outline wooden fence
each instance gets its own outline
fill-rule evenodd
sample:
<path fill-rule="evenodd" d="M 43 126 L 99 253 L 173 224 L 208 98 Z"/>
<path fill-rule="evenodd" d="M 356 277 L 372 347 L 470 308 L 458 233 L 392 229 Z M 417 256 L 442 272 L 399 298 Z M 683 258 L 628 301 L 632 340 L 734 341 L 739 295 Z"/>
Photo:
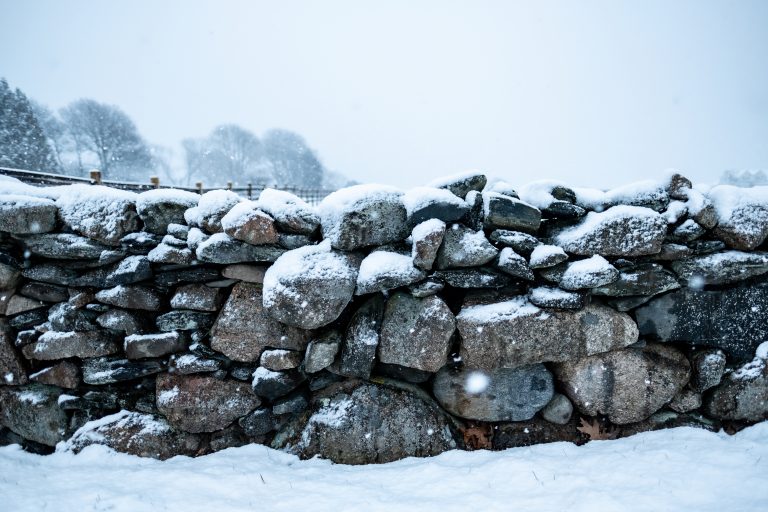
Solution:
<path fill-rule="evenodd" d="M 169 186 L 161 184 L 159 178 L 151 177 L 149 183 L 126 182 L 109 180 L 102 180 L 100 171 L 95 170 L 90 172 L 90 178 L 63 175 L 0 167 L 0 175 L 10 176 L 30 185 L 40 185 L 44 186 L 67 185 L 76 183 L 89 184 L 98 184 L 124 190 L 139 192 L 159 188 L 171 188 L 195 192 L 201 194 L 210 190 L 225 189 L 230 190 L 249 199 L 257 198 L 259 194 L 268 185 L 249 183 L 245 186 L 235 186 L 230 182 L 223 186 L 205 187 L 202 182 L 198 182 L 195 187 Z M 323 198 L 330 194 L 333 190 L 313 188 L 307 188 L 288 186 L 271 186 L 277 189 L 293 193 L 308 203 L 314 205 L 318 204 Z M 0 183 L 0 194 L 2 186 Z"/>

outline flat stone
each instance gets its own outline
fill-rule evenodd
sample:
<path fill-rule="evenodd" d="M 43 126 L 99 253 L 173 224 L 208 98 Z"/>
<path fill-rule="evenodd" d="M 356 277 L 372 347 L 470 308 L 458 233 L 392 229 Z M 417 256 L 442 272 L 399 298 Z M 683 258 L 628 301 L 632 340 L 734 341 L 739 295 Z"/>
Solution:
<path fill-rule="evenodd" d="M 535 277 L 525 258 L 515 252 L 511 247 L 506 247 L 500 251 L 496 263 L 496 267 L 500 270 L 514 277 L 530 281 L 534 281 Z"/>
<path fill-rule="evenodd" d="M 30 329 L 31 328 L 36 327 L 47 321 L 47 311 L 44 309 L 38 309 L 36 310 L 30 311 L 19 314 L 11 318 L 8 322 L 9 325 L 15 329 L 20 330 Z"/>
<path fill-rule="evenodd" d="M 617 297 L 635 296 L 639 295 L 648 296 L 656 295 L 679 288 L 681 287 L 674 274 L 666 270 L 659 264 L 648 263 L 621 270 L 617 280 L 609 284 L 592 289 L 592 294 L 597 295 Z"/>
<path fill-rule="evenodd" d="M 446 231 L 437 255 L 436 264 L 438 269 L 458 268 L 480 266 L 492 260 L 499 252 L 486 238 L 482 231 L 474 231 L 458 224 L 453 224 Z"/>
<path fill-rule="evenodd" d="M 282 247 L 288 250 L 296 249 L 304 246 L 313 244 L 313 239 L 307 235 L 287 233 L 279 233 L 278 238 L 278 244 Z"/>
<path fill-rule="evenodd" d="M 139 255 L 146 255 L 159 244 L 161 240 L 160 236 L 143 231 L 126 234 L 120 241 L 121 248 L 130 254 Z"/>
<path fill-rule="evenodd" d="M 214 314 L 205 312 L 181 310 L 174 310 L 157 317 L 155 322 L 158 329 L 167 332 L 173 331 L 206 330 L 212 326 L 214 321 Z"/>
<path fill-rule="evenodd" d="M 431 219 L 435 219 L 445 222 L 457 221 L 466 215 L 469 211 L 470 207 L 465 201 L 447 190 L 431 187 L 415 187 L 405 192 L 402 199 L 406 209 L 408 226 L 413 227 L 420 223 Z"/>
<path fill-rule="evenodd" d="M 672 267 L 679 277 L 693 287 L 700 287 L 707 284 L 712 285 L 728 284 L 740 281 L 768 273 L 768 252 L 755 252 L 727 251 L 673 262 Z"/>
<path fill-rule="evenodd" d="M 25 438 L 47 446 L 54 446 L 60 441 L 65 440 L 68 429 L 68 420 L 66 412 L 59 407 L 58 399 L 62 392 L 60 388 L 35 384 L 23 386 L 0 386 L 0 423 L 14 432 Z"/>
<path fill-rule="evenodd" d="M 286 395 L 301 385 L 306 380 L 303 374 L 295 370 L 281 371 L 273 371 L 263 367 L 259 367 L 254 371 L 253 376 L 252 387 L 256 395 L 270 400 L 274 400 L 278 398 Z"/>
<path fill-rule="evenodd" d="M 363 259 L 358 273 L 355 294 L 361 295 L 394 289 L 412 284 L 426 278 L 426 272 L 414 266 L 412 256 L 382 250 L 373 252 Z"/>
<path fill-rule="evenodd" d="M 26 249 L 36 255 L 48 258 L 57 259 L 98 259 L 102 252 L 110 248 L 107 246 L 85 237 L 69 233 L 52 233 L 48 234 L 32 235 L 23 238 L 23 243 Z"/>
<path fill-rule="evenodd" d="M 110 246 L 120 246 L 120 240 L 127 234 L 139 230 L 140 222 L 135 206 L 136 194 L 108 187 L 93 185 L 72 185 L 67 188 L 67 193 L 60 196 L 56 201 L 60 219 L 75 232 Z"/>
<path fill-rule="evenodd" d="M 531 251 L 529 264 L 531 268 L 535 269 L 548 268 L 563 263 L 568 259 L 568 255 L 560 247 L 552 245 L 539 244 Z"/>
<path fill-rule="evenodd" d="M 217 312 L 221 306 L 223 299 L 222 289 L 214 288 L 201 284 L 188 284 L 177 289 L 170 302 L 171 308 L 183 309 L 207 312 Z"/>
<path fill-rule="evenodd" d="M 303 350 L 310 338 L 310 332 L 283 324 L 274 319 L 264 310 L 261 287 L 257 284 L 239 283 L 234 286 L 211 331 L 211 348 L 224 354 L 232 360 L 243 362 L 253 362 L 258 360 L 263 350 L 267 347 L 297 350 Z"/>
<path fill-rule="evenodd" d="M 155 285 L 162 287 L 171 287 L 186 283 L 202 283 L 219 280 L 222 277 L 218 269 L 207 267 L 194 267 L 194 268 L 164 271 L 155 273 Z"/>
<path fill-rule="evenodd" d="M 512 281 L 510 276 L 494 270 L 486 268 L 472 268 L 468 269 L 443 270 L 432 273 L 432 277 L 441 281 L 452 287 L 465 289 L 482 288 L 498 288 L 510 285 Z"/>
<path fill-rule="evenodd" d="M 32 381 L 42 384 L 60 387 L 60 388 L 75 389 L 79 387 L 80 383 L 80 370 L 79 366 L 69 361 L 62 361 L 52 366 L 39 371 L 29 376 Z"/>
<path fill-rule="evenodd" d="M 318 245 L 305 247 L 287 252 L 272 265 L 266 272 L 263 285 L 264 293 L 263 300 L 264 308 L 271 317 L 278 321 L 288 325 L 305 329 L 313 329 L 327 325 L 336 320 L 353 297 L 356 284 L 360 260 L 354 256 L 332 250 L 329 243 L 326 241 Z"/>
<path fill-rule="evenodd" d="M 208 373 L 217 372 L 224 369 L 225 365 L 221 359 L 208 358 L 193 354 L 172 355 L 169 360 L 169 372 L 185 375 L 200 373 Z M 240 380 L 250 380 L 250 375 L 251 371 L 249 370 L 245 379 L 237 379 Z"/>
<path fill-rule="evenodd" d="M 506 247 L 510 247 L 516 252 L 525 256 L 530 256 L 535 248 L 543 243 L 535 237 L 519 231 L 500 229 L 496 229 L 490 233 L 490 240 L 498 244 Z"/>
<path fill-rule="evenodd" d="M 184 213 L 184 219 L 188 225 L 200 228 L 209 233 L 221 233 L 223 230 L 221 223 L 224 216 L 236 205 L 242 200 L 238 195 L 231 191 L 227 190 L 213 190 L 200 195 L 197 206 L 187 209 Z"/>
<path fill-rule="evenodd" d="M 309 405 L 307 398 L 304 393 L 297 392 L 285 397 L 278 399 L 273 405 L 272 412 L 276 415 L 297 414 L 307 409 Z"/>
<path fill-rule="evenodd" d="M 12 295 L 8 300 L 6 307 L 5 314 L 7 316 L 13 316 L 21 313 L 47 307 L 50 306 L 43 302 L 19 295 Z"/>
<path fill-rule="evenodd" d="M 330 241 L 332 248 L 347 251 L 351 251 L 365 247 L 382 245 L 405 239 L 408 233 L 406 209 L 402 201 L 402 193 L 391 187 L 379 185 L 354 185 L 337 191 L 324 198 L 318 208 L 321 219 L 323 238 Z"/>
<path fill-rule="evenodd" d="M 131 335 L 143 332 L 147 329 L 148 323 L 145 316 L 133 311 L 118 309 L 112 309 L 96 317 L 96 322 L 103 328 L 111 330 L 123 332 L 127 335 Z"/>
<path fill-rule="evenodd" d="M 53 201 L 49 199 L 18 195 L 0 194 L 0 231 L 16 234 L 30 234 L 50 232 L 56 227 L 57 208 Z"/>
<path fill-rule="evenodd" d="M 177 332 L 174 331 L 170 332 L 147 334 L 144 335 L 136 334 L 126 336 L 124 340 L 124 348 L 125 354 L 128 359 L 136 359 L 161 357 L 168 354 L 185 350 L 187 346 L 186 340 Z"/>
<path fill-rule="evenodd" d="M 7 263 L 0 261 L 0 290 L 7 290 L 15 287 L 21 275 L 19 268 L 15 264 Z"/>
<path fill-rule="evenodd" d="M 194 258 L 193 252 L 189 249 L 185 247 L 175 247 L 165 243 L 161 243 L 149 252 L 147 257 L 150 262 L 158 264 L 173 265 L 187 265 L 191 264 Z"/>
<path fill-rule="evenodd" d="M 293 369 L 299 367 L 303 359 L 304 355 L 302 352 L 282 349 L 270 349 L 262 352 L 259 361 L 261 366 L 273 371 L 279 371 Z"/>
<path fill-rule="evenodd" d="M 439 249 L 442 243 L 446 229 L 446 225 L 443 221 L 434 219 L 425 221 L 415 226 L 412 232 L 412 254 L 413 264 L 417 267 L 423 270 L 431 270 Z"/>
<path fill-rule="evenodd" d="M 96 357 L 114 354 L 121 350 L 114 336 L 108 332 L 104 331 L 74 332 L 63 332 L 49 331 L 44 333 L 34 342 L 24 346 L 21 351 L 27 359 L 42 360 L 54 360 L 75 357 L 83 358 Z"/>
<path fill-rule="evenodd" d="M 665 345 L 649 344 L 642 348 L 626 348 L 569 361 L 555 365 L 554 371 L 565 392 L 582 414 L 593 416 L 600 414 L 607 415 L 611 422 L 619 425 L 641 421 L 647 418 L 673 399 L 683 388 L 690 376 L 690 366 L 687 359 L 678 351 Z"/>
<path fill-rule="evenodd" d="M 634 311 L 641 334 L 666 342 L 674 342 L 697 347 L 707 347 L 720 348 L 736 360 L 747 360 L 752 357 L 758 345 L 768 338 L 768 315 L 763 313 L 768 310 L 768 282 L 755 285 L 717 291 L 705 291 L 683 288 L 654 298 Z"/>
<path fill-rule="evenodd" d="M 191 456 L 198 454 L 202 444 L 200 436 L 174 429 L 166 420 L 153 415 L 123 410 L 117 413 L 85 424 L 66 442 L 66 450 L 76 453 L 93 444 L 104 445 L 118 452 L 164 460 L 180 455 Z"/>
<path fill-rule="evenodd" d="M 260 408 L 262 409 L 257 409 L 251 413 L 239 419 L 238 423 L 243 429 L 248 436 L 254 437 L 264 435 L 276 429 L 277 423 L 270 409 L 266 408 Z"/>
<path fill-rule="evenodd" d="M 380 334 L 384 312 L 384 298 L 380 295 L 375 295 L 364 303 L 354 314 L 348 323 L 341 349 L 339 373 L 346 376 L 369 379 L 372 371 L 380 338 Z"/>
<path fill-rule="evenodd" d="M 656 260 L 665 261 L 673 261 L 689 257 L 694 251 L 686 245 L 670 243 L 662 244 L 660 252 L 652 257 Z"/>
<path fill-rule="evenodd" d="M 533 305 L 523 296 L 508 301 L 495 304 L 464 307 L 456 318 L 458 328 L 462 338 L 461 358 L 468 367 L 485 369 L 510 368 L 538 362 L 561 362 L 628 346 L 636 342 L 638 338 L 637 327 L 629 315 L 598 304 L 592 304 L 579 311 L 557 310 L 543 310 Z"/>
<path fill-rule="evenodd" d="M 408 288 L 409 293 L 415 297 L 422 298 L 437 294 L 445 288 L 445 284 L 439 280 L 430 278 L 420 282 L 412 284 Z"/>
<path fill-rule="evenodd" d="M 51 330 L 64 332 L 69 331 L 96 331 L 100 329 L 96 321 L 98 316 L 97 312 L 92 311 L 76 307 L 68 303 L 59 303 L 50 308 L 48 318 L 50 324 Z"/>
<path fill-rule="evenodd" d="M 320 226 L 320 217 L 314 208 L 297 196 L 286 191 L 271 189 L 263 189 L 259 196 L 258 206 L 261 210 L 273 217 L 279 230 L 284 232 L 308 235 L 312 235 L 317 232 Z"/>
<path fill-rule="evenodd" d="M 29 282 L 23 285 L 19 291 L 20 294 L 33 299 L 46 302 L 62 302 L 68 300 L 68 293 L 65 287 L 43 283 Z"/>
<path fill-rule="evenodd" d="M 179 225 L 185 223 L 184 214 L 186 210 L 197 206 L 201 196 L 195 193 L 174 189 L 156 189 L 143 192 L 138 195 L 136 202 L 137 212 L 144 224 L 144 229 L 152 233 L 163 235 L 167 233 L 169 225 L 174 224 Z"/>
<path fill-rule="evenodd" d="M 308 417 L 299 418 L 285 425 L 271 443 L 274 448 L 285 448 L 305 459 L 318 456 L 343 464 L 385 463 L 408 457 L 419 457 L 432 456 L 457 447 L 451 428 L 451 422 L 435 403 L 415 391 L 368 384 L 362 384 L 350 392 L 341 392 L 314 404 Z"/>
<path fill-rule="evenodd" d="M 433 383 L 433 392 L 439 403 L 448 411 L 457 416 L 478 421 L 522 421 L 530 419 L 552 399 L 553 391 L 552 374 L 541 364 L 522 366 L 512 369 L 506 368 L 484 371 L 468 368 L 457 370 L 447 366 L 438 372 Z"/>
<path fill-rule="evenodd" d="M 127 286 L 119 285 L 109 289 L 100 291 L 96 295 L 96 299 L 102 303 L 122 308 L 155 311 L 159 309 L 162 301 L 161 296 L 154 289 L 147 287 L 133 285 Z"/>
<path fill-rule="evenodd" d="M 534 233 L 538 230 L 541 222 L 541 211 L 533 206 L 518 199 L 495 192 L 483 192 L 484 208 L 484 225 L 486 229 L 500 229 L 513 230 Z"/>
<path fill-rule="evenodd" d="M 265 273 L 268 267 L 244 264 L 234 264 L 226 267 L 222 270 L 222 274 L 225 278 L 238 280 L 253 283 L 262 284 L 263 282 Z"/>
<path fill-rule="evenodd" d="M 150 375 L 158 373 L 164 370 L 163 365 L 157 361 L 146 361 L 138 362 L 125 359 L 93 358 L 84 361 L 82 367 L 82 379 L 86 384 L 95 385 L 102 385 L 135 380 Z"/>
<path fill-rule="evenodd" d="M 447 361 L 451 346 L 451 339 L 455 330 L 455 318 L 446 304 L 439 298 L 435 296 L 419 299 L 405 293 L 395 293 L 387 302 L 384 314 L 378 350 L 379 360 L 384 363 L 395 364 L 430 372 L 437 372 Z"/>
<path fill-rule="evenodd" d="M 274 262 L 286 251 L 278 245 L 254 245 L 234 239 L 223 233 L 217 233 L 199 244 L 195 252 L 197 259 L 201 261 L 219 264 L 228 264 L 250 262 Z"/>
<path fill-rule="evenodd" d="M 535 306 L 542 308 L 569 309 L 582 309 L 586 303 L 584 294 L 576 292 L 563 290 L 559 288 L 543 286 L 530 289 L 528 297 L 529 301 Z"/>
<path fill-rule="evenodd" d="M 312 339 L 309 343 L 306 350 L 304 361 L 304 370 L 308 373 L 316 373 L 328 367 L 333 363 L 342 343 L 342 338 L 338 331 L 332 330 L 319 337 Z"/>
<path fill-rule="evenodd" d="M 221 380 L 206 376 L 196 375 L 185 376 L 162 374 L 157 377 L 156 386 L 157 408 L 174 428 L 193 433 L 211 432 L 223 429 L 239 418 L 249 413 L 258 407 L 261 402 L 248 384 L 237 381 Z"/>
<path fill-rule="evenodd" d="M 578 290 L 605 286 L 618 280 L 620 275 L 617 269 L 601 256 L 595 255 L 590 258 L 568 263 L 560 279 L 559 284 L 560 287 L 567 290 Z"/>
<path fill-rule="evenodd" d="M 147 257 L 136 255 L 134 256 L 129 256 L 119 263 L 106 277 L 106 286 L 126 285 L 135 283 L 152 278 L 152 271 L 150 263 Z"/>
<path fill-rule="evenodd" d="M 439 178 L 430 182 L 429 186 L 446 189 L 458 197 L 464 199 L 471 191 L 481 192 L 485 187 L 487 183 L 487 178 L 485 174 L 479 171 L 469 171 Z"/>

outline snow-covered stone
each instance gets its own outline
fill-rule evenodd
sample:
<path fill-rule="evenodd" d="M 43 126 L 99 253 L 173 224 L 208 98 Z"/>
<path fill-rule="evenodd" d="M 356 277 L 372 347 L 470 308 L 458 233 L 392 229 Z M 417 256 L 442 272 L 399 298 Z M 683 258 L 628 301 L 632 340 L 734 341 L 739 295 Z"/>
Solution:
<path fill-rule="evenodd" d="M 175 331 L 158 333 L 148 334 L 133 334 L 125 337 L 123 346 L 125 354 L 128 359 L 137 359 L 159 357 L 186 349 L 186 340 Z"/>
<path fill-rule="evenodd" d="M 197 206 L 201 196 L 191 192 L 168 188 L 145 191 L 139 194 L 136 199 L 136 206 L 137 212 L 144 224 L 144 229 L 152 233 L 163 235 L 167 233 L 171 224 L 184 224 L 184 214 L 186 210 Z"/>
<path fill-rule="evenodd" d="M 696 352 L 691 359 L 692 373 L 690 385 L 692 389 L 701 393 L 719 384 L 725 372 L 727 359 L 725 354 L 722 350 L 716 349 L 709 349 Z"/>
<path fill-rule="evenodd" d="M 329 240 L 315 246 L 309 246 L 289 251 L 280 257 L 266 272 L 263 285 L 264 295 L 264 308 L 271 317 L 285 324 L 306 329 L 312 329 L 326 325 L 336 320 L 353 296 L 357 280 L 359 261 L 355 256 L 332 250 Z"/>
<path fill-rule="evenodd" d="M 462 338 L 461 358 L 468 367 L 489 369 L 498 368 L 511 368 L 532 363 L 565 361 L 624 347 L 635 343 L 638 338 L 637 326 L 629 316 L 602 305 L 592 304 L 579 311 L 556 310 L 543 310 L 529 302 L 526 297 L 518 297 L 509 301 L 487 305 L 480 305 L 463 308 L 457 316 L 457 326 Z"/>
<path fill-rule="evenodd" d="M 181 248 L 172 246 L 167 244 L 161 243 L 149 252 L 147 257 L 150 262 L 159 264 L 188 265 L 192 263 L 193 259 L 193 254 L 191 250 L 187 248 Z"/>
<path fill-rule="evenodd" d="M 157 311 L 162 302 L 162 298 L 156 290 L 150 287 L 134 285 L 119 285 L 112 288 L 99 291 L 95 296 L 98 301 L 102 303 L 128 309 L 134 309 L 152 311 Z"/>
<path fill-rule="evenodd" d="M 412 243 L 412 254 L 413 264 L 417 267 L 426 271 L 431 270 L 439 249 L 442 243 L 446 229 L 446 223 L 437 219 L 432 219 L 420 223 L 414 227 L 411 235 Z"/>
<path fill-rule="evenodd" d="M 333 363 L 341 345 L 341 336 L 338 331 L 332 330 L 324 334 L 311 340 L 307 347 L 304 360 L 304 368 L 307 373 L 316 373 L 328 367 Z"/>
<path fill-rule="evenodd" d="M 566 261 L 568 257 L 561 247 L 551 245 L 541 244 L 534 247 L 530 255 L 529 266 L 533 269 L 546 268 L 551 267 Z"/>
<path fill-rule="evenodd" d="M 110 248 L 102 244 L 89 238 L 69 233 L 49 233 L 47 234 L 31 235 L 23 238 L 24 246 L 33 254 L 47 258 L 56 259 L 97 259 L 101 256 L 102 252 Z"/>
<path fill-rule="evenodd" d="M 358 308 L 348 323 L 341 349 L 338 373 L 345 376 L 368 379 L 373 369 L 378 346 L 384 313 L 384 298 L 379 294 L 369 299 Z"/>
<path fill-rule="evenodd" d="M 188 225 L 199 228 L 209 233 L 219 233 L 223 231 L 221 223 L 223 217 L 237 204 L 242 200 L 238 195 L 231 191 L 225 190 L 213 190 L 203 194 L 199 199 L 197 206 L 187 209 L 184 214 L 184 219 Z"/>
<path fill-rule="evenodd" d="M 768 252 L 745 252 L 732 250 L 723 252 L 701 256 L 673 262 L 672 267 L 679 277 L 691 286 L 716 285 L 729 284 L 768 273 Z"/>
<path fill-rule="evenodd" d="M 764 342 L 756 349 L 754 359 L 727 374 L 719 385 L 705 395 L 704 409 L 707 414 L 715 418 L 723 420 L 738 420 L 759 421 L 765 419 L 768 415 L 768 343 Z"/>
<path fill-rule="evenodd" d="M 304 375 L 300 372 L 295 370 L 281 371 L 273 371 L 261 366 L 256 369 L 253 374 L 252 387 L 256 395 L 271 400 L 287 395 L 301 385 L 305 380 Z"/>
<path fill-rule="evenodd" d="M 120 239 L 129 233 L 138 231 L 140 223 L 136 210 L 136 204 L 137 194 L 108 187 L 85 185 L 69 185 L 59 196 L 56 202 L 61 220 L 74 231 L 82 235 L 112 246 L 120 245 Z"/>
<path fill-rule="evenodd" d="M 66 438 L 69 426 L 66 412 L 59 407 L 58 400 L 62 392 L 60 388 L 35 384 L 31 384 L 24 386 L 0 386 L 0 424 L 25 438 L 49 446 L 54 446 Z"/>
<path fill-rule="evenodd" d="M 609 284 L 592 289 L 592 294 L 617 297 L 636 296 L 652 296 L 679 288 L 680 286 L 674 274 L 655 263 L 646 263 L 621 270 L 617 280 Z"/>
<path fill-rule="evenodd" d="M 498 229 L 491 232 L 490 236 L 490 240 L 500 245 L 510 247 L 518 253 L 525 256 L 531 255 L 533 250 L 542 243 L 536 237 L 519 231 L 514 231 L 508 230 Z"/>
<path fill-rule="evenodd" d="M 267 188 L 261 192 L 257 203 L 259 208 L 272 217 L 280 230 L 299 234 L 312 235 L 317 232 L 320 225 L 320 218 L 315 209 L 297 196 L 288 192 Z"/>
<path fill-rule="evenodd" d="M 24 355 L 27 359 L 42 360 L 54 360 L 74 357 L 85 358 L 103 356 L 117 353 L 120 349 L 115 337 L 108 332 L 102 331 L 74 332 L 75 331 L 65 332 L 49 331 L 44 333 L 34 342 L 21 348 Z"/>
<path fill-rule="evenodd" d="M 349 251 L 374 245 L 383 245 L 407 238 L 408 230 L 406 210 L 402 200 L 402 192 L 392 187 L 380 185 L 354 185 L 337 191 L 324 198 L 318 208 L 321 219 L 323 237 L 330 242 L 333 248 Z"/>
<path fill-rule="evenodd" d="M 667 224 L 663 217 L 651 209 L 634 206 L 614 206 L 600 213 L 590 212 L 578 225 L 560 230 L 554 237 L 555 243 L 571 254 L 584 255 L 622 256 L 627 257 L 655 254 L 659 252 L 667 230 Z"/>
<path fill-rule="evenodd" d="M 482 231 L 474 231 L 459 224 L 453 224 L 446 231 L 437 255 L 436 263 L 437 269 L 462 268 L 480 266 L 492 260 L 499 251 L 487 239 Z"/>
<path fill-rule="evenodd" d="M 485 371 L 466 367 L 460 370 L 447 366 L 438 372 L 433 383 L 432 390 L 437 400 L 448 412 L 466 419 L 481 421 L 522 421 L 530 419 L 551 400 L 554 392 L 552 375 L 541 363 L 513 368 L 501 368 Z"/>
<path fill-rule="evenodd" d="M 496 267 L 502 271 L 508 274 L 521 279 L 532 281 L 535 279 L 533 272 L 524 258 L 509 247 L 504 247 L 498 254 L 498 258 L 496 262 Z"/>
<path fill-rule="evenodd" d="M 669 202 L 669 196 L 667 190 L 667 183 L 653 180 L 647 180 L 628 184 L 606 191 L 582 188 L 573 188 L 576 198 L 576 204 L 588 210 L 600 212 L 617 205 L 622 205 L 644 207 L 660 212 L 665 210 Z"/>
<path fill-rule="evenodd" d="M 222 303 L 223 294 L 221 289 L 209 287 L 203 284 L 188 284 L 178 288 L 175 292 L 171 299 L 170 304 L 172 308 L 209 312 L 214 312 L 218 311 Z"/>
<path fill-rule="evenodd" d="M 619 271 L 600 255 L 595 255 L 589 258 L 569 263 L 559 282 L 560 287 L 567 290 L 576 290 L 599 287 L 607 285 L 619 279 Z"/>
<path fill-rule="evenodd" d="M 270 349 L 262 352 L 259 362 L 261 366 L 273 371 L 277 371 L 288 370 L 298 368 L 301 363 L 304 355 L 299 351 L 280 349 Z"/>
<path fill-rule="evenodd" d="M 481 192 L 487 184 L 487 177 L 481 171 L 475 170 L 472 170 L 437 178 L 431 181 L 428 186 L 437 188 L 446 189 L 463 200 L 471 191 Z"/>
<path fill-rule="evenodd" d="M 445 189 L 429 187 L 416 187 L 405 192 L 402 198 L 403 203 L 406 209 L 408 225 L 412 227 L 427 220 L 434 219 L 449 223 L 460 219 L 468 213 L 470 207 L 464 200 Z"/>
<path fill-rule="evenodd" d="M 361 263 L 357 279 L 355 294 L 360 295 L 383 291 L 409 285 L 425 278 L 427 274 L 422 270 L 414 266 L 412 257 L 382 250 L 370 253 Z"/>
<path fill-rule="evenodd" d="M 130 335 L 142 332 L 146 329 L 146 321 L 145 316 L 133 311 L 118 309 L 112 309 L 96 317 L 96 322 L 102 327 L 110 330 L 123 332 L 127 335 Z"/>
<path fill-rule="evenodd" d="M 50 232 L 56 227 L 57 207 L 51 199 L 4 193 L 0 196 L 0 231 L 17 234 L 33 234 Z"/>
<path fill-rule="evenodd" d="M 455 330 L 455 318 L 446 304 L 439 298 L 435 296 L 419 299 L 405 293 L 397 293 L 387 300 L 381 331 L 378 353 L 379 360 L 384 363 L 393 364 L 435 373 L 446 363 L 451 346 L 451 339 Z"/>
<path fill-rule="evenodd" d="M 257 262 L 274 262 L 287 251 L 278 245 L 254 245 L 234 239 L 225 233 L 216 233 L 198 244 L 195 253 L 197 258 L 201 261 L 220 264 L 227 264 Z"/>
<path fill-rule="evenodd" d="M 82 378 L 84 383 L 91 385 L 103 385 L 124 382 L 139 379 L 151 375 L 160 373 L 165 369 L 162 363 L 154 360 L 142 361 L 132 361 L 120 358 L 115 359 L 111 358 L 89 358 L 83 362 L 82 369 Z"/>
<path fill-rule="evenodd" d="M 531 304 L 543 308 L 570 309 L 581 309 L 585 304 L 585 299 L 584 295 L 576 292 L 563 290 L 555 287 L 542 286 L 530 289 L 528 297 Z"/>
<path fill-rule="evenodd" d="M 484 227 L 487 229 L 499 229 L 516 230 L 534 233 L 538 230 L 541 220 L 541 213 L 539 209 L 525 202 L 515 198 L 495 192 L 483 192 L 484 216 Z"/>
<path fill-rule="evenodd" d="M 221 220 L 221 224 L 224 232 L 233 238 L 254 245 L 274 244 L 278 242 L 278 235 L 273 218 L 259 209 L 257 203 L 253 201 L 244 201 L 235 205 Z"/>
<path fill-rule="evenodd" d="M 152 271 L 149 258 L 143 256 L 136 255 L 129 256 L 124 259 L 111 268 L 105 279 L 105 285 L 109 286 L 123 285 L 132 284 L 152 278 Z"/>
<path fill-rule="evenodd" d="M 764 186 L 748 188 L 740 188 L 728 185 L 721 185 L 712 188 L 709 192 L 708 197 L 714 205 L 718 222 L 715 232 L 717 236 L 732 248 L 743 250 L 752 250 L 762 244 L 768 236 L 768 186 Z"/>

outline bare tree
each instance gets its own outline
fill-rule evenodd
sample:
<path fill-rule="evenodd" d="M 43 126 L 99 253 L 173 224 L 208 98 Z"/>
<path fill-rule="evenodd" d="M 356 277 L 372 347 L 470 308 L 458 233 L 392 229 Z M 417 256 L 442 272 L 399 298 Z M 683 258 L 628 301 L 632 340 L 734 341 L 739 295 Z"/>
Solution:
<path fill-rule="evenodd" d="M 325 170 L 322 164 L 312 149 L 308 147 L 303 137 L 291 131 L 275 129 L 267 132 L 263 139 L 266 157 L 271 165 L 274 177 L 279 185 L 285 185 L 312 188 L 321 187 Z"/>
<path fill-rule="evenodd" d="M 262 145 L 258 138 L 251 132 L 233 124 L 217 126 L 208 137 L 201 139 L 185 139 L 182 143 L 186 153 L 188 172 L 187 179 L 190 183 L 193 178 L 209 180 L 221 185 L 226 181 L 240 180 L 247 182 L 266 184 L 270 182 L 269 168 L 265 163 Z"/>

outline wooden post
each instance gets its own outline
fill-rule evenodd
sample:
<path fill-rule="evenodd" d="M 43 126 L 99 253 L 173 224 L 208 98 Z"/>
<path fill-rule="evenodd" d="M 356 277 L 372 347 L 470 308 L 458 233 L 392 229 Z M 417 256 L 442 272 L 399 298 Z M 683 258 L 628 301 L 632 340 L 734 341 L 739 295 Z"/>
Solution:
<path fill-rule="evenodd" d="M 94 169 L 89 172 L 89 174 L 90 180 L 92 184 L 100 185 L 102 182 L 101 170 Z"/>
<path fill-rule="evenodd" d="M 247 195 L 248 199 L 252 199 L 252 183 L 248 183 L 247 186 Z"/>
<path fill-rule="evenodd" d="M 197 182 L 196 182 L 195 186 L 197 190 L 198 194 L 203 194 L 203 182 L 199 181 Z"/>
<path fill-rule="evenodd" d="M 158 189 L 160 186 L 160 181 L 159 177 L 155 176 L 151 176 L 150 179 L 150 183 L 154 189 Z"/>
<path fill-rule="evenodd" d="M 227 190 L 229 190 L 231 191 L 233 187 L 233 183 L 232 181 L 228 181 L 227 184 Z"/>

